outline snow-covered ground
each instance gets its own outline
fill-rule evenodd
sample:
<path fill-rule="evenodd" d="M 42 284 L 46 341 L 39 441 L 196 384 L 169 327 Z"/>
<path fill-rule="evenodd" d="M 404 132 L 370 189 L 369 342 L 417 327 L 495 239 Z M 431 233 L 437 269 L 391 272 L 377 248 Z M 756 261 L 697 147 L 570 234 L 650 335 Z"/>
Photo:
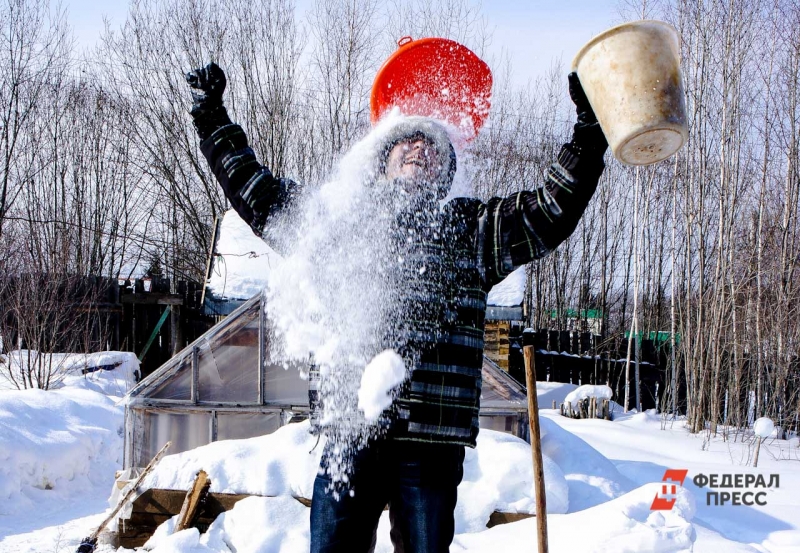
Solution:
<path fill-rule="evenodd" d="M 668 551 L 797 553 L 800 549 L 800 452 L 797 437 L 785 442 L 769 438 L 762 447 L 757 470 L 749 467 L 754 447 L 752 436 L 739 436 L 737 440 L 690 434 L 680 421 L 666 422 L 653 413 L 617 415 L 614 421 L 568 419 L 547 408 L 541 411 L 548 501 L 550 550 L 555 551 Z M 113 398 L 91 390 L 67 386 L 55 392 L 0 392 L 0 552 L 74 552 L 79 539 L 101 522 L 121 452 L 122 411 Z M 213 491 L 257 493 L 276 497 L 250 497 L 219 518 L 204 536 L 192 529 L 172 535 L 168 522 L 149 545 L 158 553 L 308 551 L 309 510 L 293 497 L 309 497 L 320 450 L 302 422 L 265 437 L 217 443 L 165 458 L 150 480 L 151 486 L 187 489 L 199 467 L 209 472 Z M 485 529 L 491 511 L 534 512 L 529 445 L 505 434 L 482 431 L 477 450 L 468 450 L 456 514 L 456 535 L 451 552 L 533 551 L 535 540 L 535 518 Z M 780 486 L 766 490 L 765 505 L 706 505 L 706 491 L 691 482 L 697 474 L 780 476 Z M 676 486 L 676 502 L 670 511 L 651 511 L 652 499 L 663 494 L 661 480 L 666 469 L 689 470 L 683 486 Z M 562 400 L 574 387 L 540 382 L 540 405 Z M 378 552 L 392 551 L 388 536 L 388 517 L 384 514 L 379 527 Z"/>
<path fill-rule="evenodd" d="M 61 370 L 55 390 L 15 390 L 7 378 L 0 392 L 0 552 L 74 552 L 76 541 L 102 520 L 115 471 L 121 468 L 122 457 L 124 408 L 119 401 L 134 382 L 134 371 L 138 369 L 138 362 L 133 354 L 120 352 L 104 352 L 95 354 L 54 354 L 52 364 Z M 37 355 L 13 351 L 6 360 L 21 366 Z"/>
<path fill-rule="evenodd" d="M 30 350 L 15 350 L 6 355 L 0 355 L 0 390 L 14 390 L 27 388 L 24 375 L 29 369 L 34 372 L 39 368 L 50 373 L 49 389 L 76 388 L 88 389 L 110 396 L 123 397 L 135 382 L 135 374 L 139 367 L 139 362 L 134 353 L 109 351 L 88 354 L 74 353 L 62 353 L 48 354 Z M 38 387 L 35 377 L 30 380 L 34 387 Z"/>

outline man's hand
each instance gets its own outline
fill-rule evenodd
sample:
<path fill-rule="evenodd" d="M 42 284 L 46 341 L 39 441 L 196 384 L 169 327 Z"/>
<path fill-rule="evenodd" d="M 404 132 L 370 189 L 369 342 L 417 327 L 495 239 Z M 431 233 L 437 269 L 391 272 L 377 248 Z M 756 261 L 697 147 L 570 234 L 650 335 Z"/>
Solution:
<path fill-rule="evenodd" d="M 186 80 L 192 88 L 192 95 L 194 102 L 192 109 L 193 116 L 199 112 L 210 111 L 222 105 L 222 96 L 227 83 L 225 75 L 222 69 L 212 62 L 202 68 L 199 68 L 186 74 Z"/>
<path fill-rule="evenodd" d="M 569 93 L 572 100 L 576 107 L 577 116 L 579 123 L 589 124 L 596 123 L 597 119 L 595 114 L 584 91 L 576 72 L 572 72 L 568 75 L 569 87 Z"/>
<path fill-rule="evenodd" d="M 576 106 L 577 122 L 574 127 L 573 139 L 571 145 L 573 152 L 579 155 L 583 152 L 599 151 L 602 156 L 608 144 L 589 101 L 584 91 L 576 72 L 571 72 L 568 76 L 570 97 Z"/>

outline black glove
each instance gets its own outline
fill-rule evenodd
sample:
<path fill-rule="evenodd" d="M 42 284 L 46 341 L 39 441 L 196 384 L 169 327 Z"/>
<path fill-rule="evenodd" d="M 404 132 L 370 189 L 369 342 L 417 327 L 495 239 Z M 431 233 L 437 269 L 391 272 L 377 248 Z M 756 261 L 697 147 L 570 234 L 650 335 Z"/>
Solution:
<path fill-rule="evenodd" d="M 608 144 L 589 101 L 584 91 L 576 72 L 571 72 L 568 76 L 570 98 L 576 106 L 577 122 L 574 127 L 574 134 L 570 144 L 572 151 L 580 156 L 582 152 L 591 153 L 598 153 L 601 157 L 607 148 Z"/>
<path fill-rule="evenodd" d="M 573 71 L 568 75 L 569 89 L 569 93 L 572 100 L 576 107 L 577 117 L 579 123 L 590 124 L 598 122 L 596 116 L 586 95 L 581 84 L 577 73 Z"/>
<path fill-rule="evenodd" d="M 97 538 L 91 539 L 87 537 L 87 538 L 82 539 L 76 553 L 94 553 L 97 543 Z"/>
<path fill-rule="evenodd" d="M 194 102 L 192 111 L 199 110 L 208 110 L 222 105 L 222 96 L 226 86 L 227 82 L 224 72 L 217 64 L 212 62 L 202 68 L 199 68 L 186 74 L 186 80 L 192 88 L 192 95 Z"/>
<path fill-rule="evenodd" d="M 194 102 L 190 111 L 200 139 L 204 140 L 221 127 L 232 123 L 223 104 L 222 98 L 227 82 L 224 72 L 217 64 L 212 62 L 202 68 L 196 69 L 186 74 L 186 79 L 192 89 L 192 97 Z"/>

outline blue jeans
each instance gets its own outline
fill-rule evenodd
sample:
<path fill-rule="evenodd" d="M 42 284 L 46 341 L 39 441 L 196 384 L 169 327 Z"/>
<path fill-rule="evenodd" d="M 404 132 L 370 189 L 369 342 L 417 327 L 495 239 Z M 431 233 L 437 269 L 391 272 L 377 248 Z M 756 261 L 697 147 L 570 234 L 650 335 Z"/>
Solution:
<path fill-rule="evenodd" d="M 457 496 L 457 488 L 463 477 L 464 446 L 433 444 L 380 439 L 355 454 L 350 482 L 352 494 L 345 491 L 338 500 L 327 490 L 331 482 L 325 473 L 315 479 L 311 510 L 311 553 L 367 553 L 373 551 L 376 541 L 376 531 L 381 513 L 388 503 L 391 523 L 391 537 L 396 553 L 447 553 L 454 534 L 454 512 Z M 321 462 L 321 469 L 326 467 L 327 447 Z"/>

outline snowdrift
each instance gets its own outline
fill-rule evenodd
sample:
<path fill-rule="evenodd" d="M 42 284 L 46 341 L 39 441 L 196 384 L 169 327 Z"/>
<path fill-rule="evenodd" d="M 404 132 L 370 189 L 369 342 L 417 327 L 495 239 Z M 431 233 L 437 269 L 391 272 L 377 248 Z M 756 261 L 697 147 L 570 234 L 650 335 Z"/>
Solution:
<path fill-rule="evenodd" d="M 37 507 L 36 503 L 42 500 L 68 496 L 71 492 L 92 486 L 99 481 L 106 482 L 108 474 L 112 474 L 121 465 L 123 411 L 110 397 L 91 390 L 65 389 L 53 391 L 32 390 L 0 392 L 0 514 L 12 514 Z"/>
<path fill-rule="evenodd" d="M 50 389 L 73 388 L 89 389 L 107 395 L 121 397 L 135 384 L 139 361 L 134 353 L 110 351 L 87 354 L 71 353 L 46 354 L 31 350 L 17 350 L 11 352 L 6 356 L 0 356 L 0 391 L 24 388 L 22 374 L 30 366 L 40 366 L 45 367 L 52 372 Z"/>
<path fill-rule="evenodd" d="M 198 470 L 206 470 L 212 482 L 211 492 L 257 495 L 238 503 L 234 509 L 220 516 L 205 535 L 188 532 L 170 536 L 169 522 L 161 526 L 149 545 L 156 551 L 178 550 L 177 541 L 189 549 L 221 551 L 220 544 L 247 543 L 242 550 L 303 551 L 308 549 L 308 511 L 294 497 L 310 498 L 323 445 L 308 433 L 308 422 L 284 426 L 271 435 L 251 439 L 216 442 L 190 451 L 165 457 L 143 484 L 143 489 L 154 488 L 188 490 Z M 535 514 L 530 445 L 511 435 L 483 429 L 478 438 L 477 448 L 466 450 L 463 481 L 459 487 L 458 502 L 455 513 L 457 534 L 484 532 L 493 511 Z M 542 418 L 545 474 L 548 513 L 561 514 L 598 505 L 620 496 L 633 487 L 610 462 L 582 440 L 562 429 L 549 419 Z M 387 520 L 382 522 L 385 531 L 379 541 L 378 550 L 390 550 Z"/>
<path fill-rule="evenodd" d="M 138 369 L 138 362 L 134 354 L 118 352 L 103 352 L 95 354 L 53 354 L 50 360 L 64 372 L 55 390 L 0 390 L 0 515 L 23 513 L 37 509 L 40 502 L 53 503 L 96 486 L 108 487 L 108 479 L 121 465 L 124 409 L 116 402 L 134 384 L 134 371 Z M 19 368 L 39 354 L 35 352 L 29 356 L 27 351 L 14 351 L 5 359 Z"/>

